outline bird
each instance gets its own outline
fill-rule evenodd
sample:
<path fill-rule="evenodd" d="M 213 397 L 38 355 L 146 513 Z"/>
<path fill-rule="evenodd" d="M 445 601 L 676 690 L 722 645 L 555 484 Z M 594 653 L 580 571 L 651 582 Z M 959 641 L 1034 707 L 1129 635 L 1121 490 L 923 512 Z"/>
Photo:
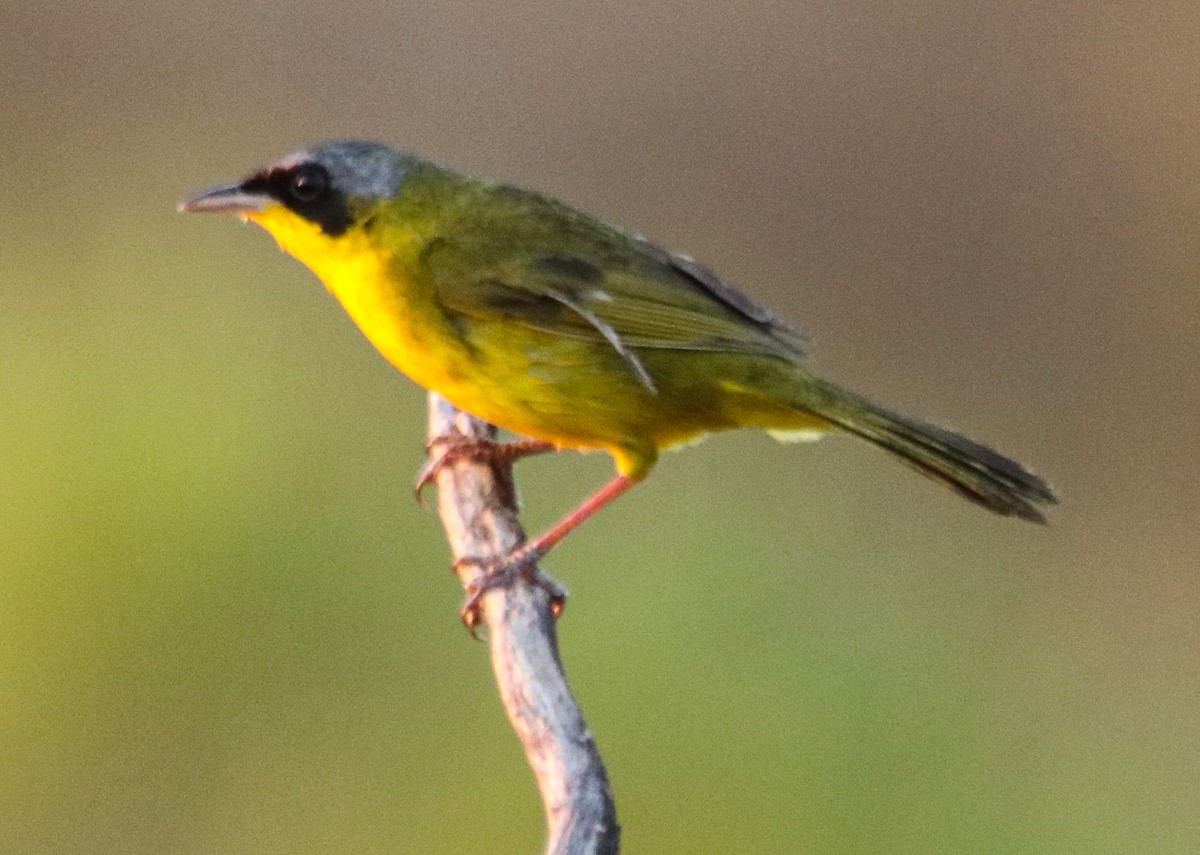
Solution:
<path fill-rule="evenodd" d="M 819 376 L 807 365 L 805 338 L 795 327 L 752 300 L 707 266 L 535 191 L 452 171 L 404 150 L 371 141 L 336 140 L 299 150 L 234 182 L 204 190 L 178 204 L 182 212 L 224 212 L 260 226 L 319 278 L 387 361 L 422 387 L 440 394 L 459 408 L 523 438 L 484 449 L 450 443 L 439 461 L 478 454 L 513 458 L 556 450 L 600 450 L 612 456 L 616 474 L 587 500 L 546 532 L 484 567 L 461 613 L 469 627 L 478 622 L 481 594 L 521 576 L 580 524 L 646 478 L 663 451 L 691 444 L 712 433 L 737 428 L 758 428 L 781 440 L 809 439 L 833 432 L 859 437 L 990 512 L 1045 523 L 1042 507 L 1058 501 L 1050 487 L 1025 467 L 973 439 L 880 405 Z M 426 466 L 417 490 L 431 479 L 434 469 Z"/>

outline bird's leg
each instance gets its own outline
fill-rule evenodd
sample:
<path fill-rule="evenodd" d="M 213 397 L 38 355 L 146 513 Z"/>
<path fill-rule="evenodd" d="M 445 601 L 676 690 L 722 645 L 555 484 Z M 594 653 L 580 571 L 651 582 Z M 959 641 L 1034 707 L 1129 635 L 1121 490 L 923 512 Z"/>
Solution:
<path fill-rule="evenodd" d="M 632 488 L 638 481 L 625 475 L 617 475 L 558 523 L 538 537 L 515 549 L 507 555 L 497 559 L 481 559 L 465 556 L 453 562 L 456 571 L 466 565 L 473 565 L 480 568 L 481 574 L 467 584 L 467 599 L 460 612 L 461 619 L 473 635 L 481 619 L 479 611 L 483 595 L 489 590 L 510 585 L 518 579 L 523 579 L 546 590 L 550 597 L 552 610 L 557 618 L 565 605 L 565 590 L 537 568 L 537 562 L 570 533 L 592 516 Z"/>
<path fill-rule="evenodd" d="M 538 560 L 581 524 L 635 486 L 637 481 L 625 475 L 617 475 L 558 523 L 531 542 L 520 548 L 513 553 L 524 553 L 522 560 Z"/>
<path fill-rule="evenodd" d="M 523 457 L 558 450 L 554 443 L 533 439 L 523 439 L 506 442 L 498 442 L 486 439 L 465 437 L 459 433 L 437 437 L 427 443 L 426 449 L 432 456 L 419 473 L 414 485 L 414 493 L 418 504 L 424 506 L 422 491 L 434 481 L 437 474 L 443 467 L 459 460 L 468 459 L 483 462 L 510 464 Z"/>

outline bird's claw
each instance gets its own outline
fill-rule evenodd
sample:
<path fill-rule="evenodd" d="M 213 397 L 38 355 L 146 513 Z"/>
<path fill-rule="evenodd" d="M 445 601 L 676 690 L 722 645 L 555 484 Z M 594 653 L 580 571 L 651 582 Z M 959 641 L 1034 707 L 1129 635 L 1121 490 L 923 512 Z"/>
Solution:
<path fill-rule="evenodd" d="M 536 440 L 521 440 L 501 442 L 484 438 L 473 438 L 457 434 L 447 434 L 435 438 L 426 443 L 426 452 L 432 456 L 419 473 L 414 484 L 414 495 L 419 506 L 424 506 L 423 491 L 434 482 L 438 473 L 446 466 L 461 460 L 468 460 L 493 463 L 498 462 L 512 463 L 521 457 L 553 450 L 554 446 L 550 443 Z"/>
<path fill-rule="evenodd" d="M 564 611 L 567 593 L 564 587 L 539 569 L 536 562 L 544 555 L 542 550 L 527 546 L 515 550 L 507 556 L 484 559 L 467 556 L 454 560 L 453 567 L 457 573 L 466 567 L 476 567 L 481 572 L 465 584 L 467 597 L 460 611 L 460 618 L 472 636 L 478 639 L 478 628 L 482 621 L 481 607 L 484 595 L 493 589 L 510 587 L 520 579 L 541 588 L 548 594 L 552 616 L 558 618 Z"/>
<path fill-rule="evenodd" d="M 500 444 L 486 439 L 474 439 L 458 434 L 449 434 L 436 437 L 425 444 L 425 449 L 430 458 L 419 472 L 414 484 L 414 496 L 418 505 L 424 507 L 423 490 L 434 483 L 438 473 L 446 466 L 463 459 L 480 459 L 493 451 L 488 447 Z"/>

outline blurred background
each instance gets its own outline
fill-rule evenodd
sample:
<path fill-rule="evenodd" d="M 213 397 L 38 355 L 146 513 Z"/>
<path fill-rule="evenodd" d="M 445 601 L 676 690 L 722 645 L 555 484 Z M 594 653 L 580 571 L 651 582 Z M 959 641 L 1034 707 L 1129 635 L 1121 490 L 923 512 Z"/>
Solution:
<path fill-rule="evenodd" d="M 228 219 L 176 216 L 177 199 L 327 137 L 356 136 L 400 143 L 445 164 L 536 187 L 703 260 L 812 333 L 815 366 L 861 392 L 965 431 L 1028 463 L 1063 495 L 1045 529 L 987 515 L 849 439 L 792 448 L 743 432 L 664 459 L 648 483 L 573 537 L 546 565 L 574 593 L 560 629 L 567 668 L 611 770 L 628 853 L 1193 853 L 1200 850 L 1200 510 L 1198 461 L 1200 10 L 1194 3 L 563 2 L 67 3 L 0 6 L 0 789 L 0 853 L 530 853 L 542 846 L 543 822 L 532 779 L 497 701 L 485 651 L 458 626 L 460 596 L 437 517 L 413 504 L 409 485 L 422 460 L 425 396 L 373 351 L 316 280 L 261 233 Z M 566 455 L 519 466 L 528 527 L 548 525 L 610 474 L 607 458 Z"/>

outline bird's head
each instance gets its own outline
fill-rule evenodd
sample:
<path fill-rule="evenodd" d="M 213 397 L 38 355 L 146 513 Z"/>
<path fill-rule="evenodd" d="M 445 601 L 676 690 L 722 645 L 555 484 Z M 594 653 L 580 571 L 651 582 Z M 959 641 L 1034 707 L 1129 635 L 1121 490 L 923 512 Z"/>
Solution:
<path fill-rule="evenodd" d="M 322 260 L 331 255 L 342 255 L 350 246 L 359 242 L 355 233 L 397 195 L 407 175 L 419 161 L 414 157 L 377 143 L 347 140 L 331 142 L 295 152 L 272 165 L 257 171 L 242 180 L 209 189 L 183 200 L 177 208 L 182 212 L 217 212 L 233 214 L 260 226 L 274 236 L 283 249 L 321 274 Z"/>

